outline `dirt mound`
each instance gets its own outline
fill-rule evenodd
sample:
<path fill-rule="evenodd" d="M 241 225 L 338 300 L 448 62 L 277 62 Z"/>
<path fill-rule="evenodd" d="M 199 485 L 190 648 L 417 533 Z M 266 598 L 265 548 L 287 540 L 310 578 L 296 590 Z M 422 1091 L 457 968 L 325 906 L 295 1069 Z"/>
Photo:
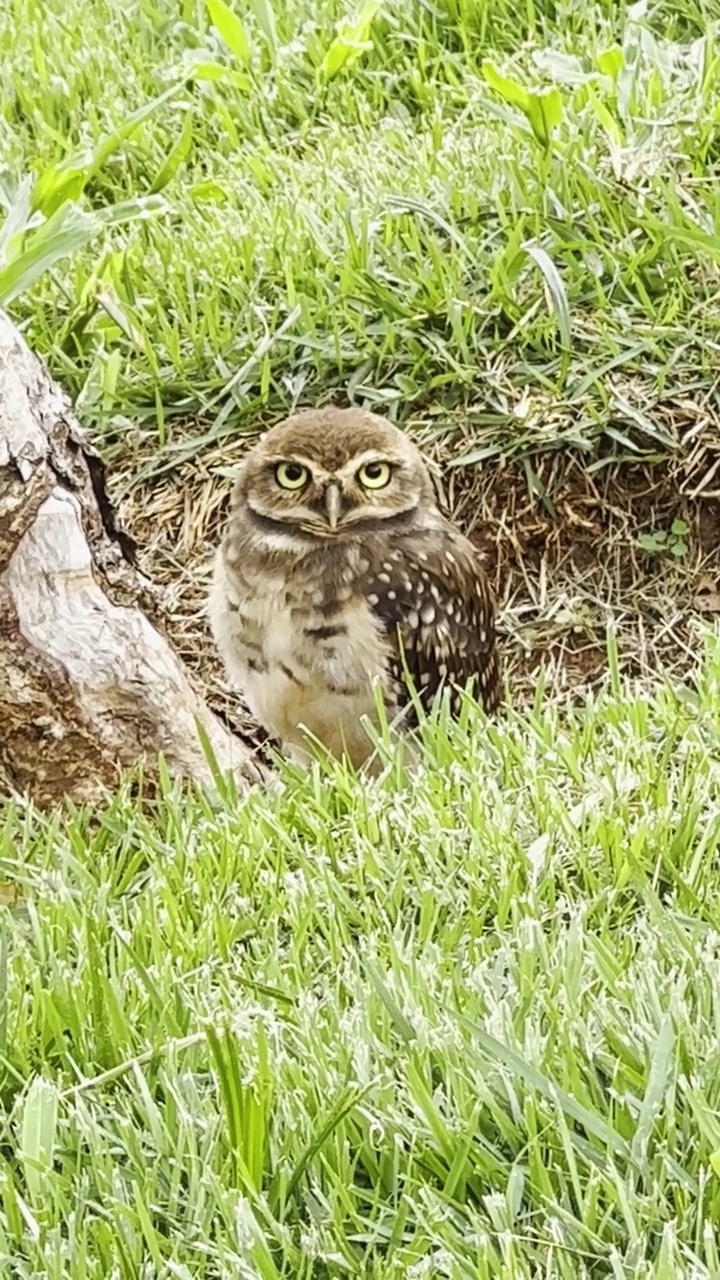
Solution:
<path fill-rule="evenodd" d="M 635 677 L 655 679 L 661 671 L 680 680 L 692 679 L 700 625 L 720 625 L 720 492 L 689 490 L 684 469 L 664 462 L 637 464 L 612 462 L 589 470 L 586 458 L 568 450 L 530 455 L 516 462 L 493 459 L 476 466 L 441 468 L 447 508 L 480 550 L 497 592 L 504 664 L 512 699 L 520 707 L 532 700 L 541 679 L 545 698 L 581 694 L 606 674 L 608 625 L 614 626 L 621 671 Z M 170 636 L 214 708 L 234 729 L 259 741 L 261 737 L 226 684 L 210 638 L 204 612 L 213 552 L 224 516 L 230 485 L 228 470 L 243 452 L 236 437 L 231 448 L 218 448 L 139 484 L 121 506 L 122 518 L 139 543 L 141 567 L 161 590 Z M 436 440 L 428 449 L 442 465 L 447 447 Z"/>

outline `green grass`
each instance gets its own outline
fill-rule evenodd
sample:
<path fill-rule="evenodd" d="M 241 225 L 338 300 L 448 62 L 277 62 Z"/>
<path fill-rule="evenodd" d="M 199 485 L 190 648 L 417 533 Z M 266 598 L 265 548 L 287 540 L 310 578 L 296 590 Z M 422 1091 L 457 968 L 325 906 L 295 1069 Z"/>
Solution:
<path fill-rule="evenodd" d="M 149 457 L 254 427 L 259 415 L 336 392 L 378 404 L 400 418 L 432 413 L 443 430 L 452 405 L 471 405 L 469 451 L 514 452 L 572 444 L 592 452 L 605 430 L 615 451 L 663 457 L 677 445 L 677 427 L 662 414 L 668 396 L 714 395 L 718 332 L 720 60 L 716 43 L 716 6 L 682 2 L 641 7 L 528 0 L 525 5 L 448 0 L 368 5 L 352 36 L 358 46 L 343 45 L 334 24 L 352 12 L 334 0 L 295 0 L 274 14 L 269 0 L 212 11 L 233 49 L 217 35 L 203 0 L 129 0 L 124 6 L 75 0 L 10 0 L 0 15 L 0 149 L 14 183 L 26 172 L 38 177 L 41 209 L 75 194 L 87 216 L 129 202 L 133 221 L 104 226 L 72 257 L 61 260 L 14 303 L 14 311 L 110 449 L 122 450 L 130 423 Z M 643 391 L 629 397 L 620 377 L 640 377 Z M 149 198 L 160 206 L 143 218 L 136 201 Z M 522 390 L 527 395 L 522 417 L 514 412 Z"/>
<path fill-rule="evenodd" d="M 243 797 L 166 794 L 144 812 L 123 792 L 104 813 L 49 821 L 21 812 L 6 814 L 0 845 L 2 874 L 23 896 L 3 913 L 0 1025 L 0 1258 L 12 1276 L 375 1277 L 713 1277 L 718 1274 L 720 937 L 720 644 L 714 638 L 696 691 L 610 691 L 581 708 L 488 724 L 470 707 L 460 725 L 428 723 L 425 762 L 414 790 L 395 764 L 381 781 L 361 787 L 340 770 L 282 774 L 277 786 Z"/>

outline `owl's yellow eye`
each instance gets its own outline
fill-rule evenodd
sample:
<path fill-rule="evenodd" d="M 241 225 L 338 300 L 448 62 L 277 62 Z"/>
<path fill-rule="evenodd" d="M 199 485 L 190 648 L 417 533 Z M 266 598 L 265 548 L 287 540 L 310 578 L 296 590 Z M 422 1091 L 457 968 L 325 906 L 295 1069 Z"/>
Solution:
<path fill-rule="evenodd" d="M 309 474 L 307 467 L 297 462 L 280 462 L 275 469 L 275 475 L 278 485 L 287 490 L 298 490 L 306 485 Z"/>
<path fill-rule="evenodd" d="M 391 475 L 391 469 L 388 463 L 380 461 L 369 461 L 359 468 L 357 475 L 360 482 L 366 489 L 380 490 L 388 485 Z"/>

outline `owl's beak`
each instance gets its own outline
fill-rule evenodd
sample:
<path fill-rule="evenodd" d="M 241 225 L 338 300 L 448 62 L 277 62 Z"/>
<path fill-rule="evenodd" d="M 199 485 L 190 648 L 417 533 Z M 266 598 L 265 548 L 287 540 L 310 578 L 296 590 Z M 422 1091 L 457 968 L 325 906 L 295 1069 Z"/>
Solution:
<path fill-rule="evenodd" d="M 325 502 L 326 510 L 329 526 L 332 531 L 336 530 L 340 514 L 341 504 L 341 500 L 340 489 L 336 483 L 330 482 L 325 491 Z"/>

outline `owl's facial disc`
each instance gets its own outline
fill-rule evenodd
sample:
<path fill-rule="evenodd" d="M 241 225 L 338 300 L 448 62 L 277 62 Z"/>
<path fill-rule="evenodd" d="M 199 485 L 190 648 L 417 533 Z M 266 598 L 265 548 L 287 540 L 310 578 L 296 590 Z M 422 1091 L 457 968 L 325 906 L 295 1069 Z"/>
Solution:
<path fill-rule="evenodd" d="M 248 514 L 260 531 L 268 534 L 291 531 L 306 538 L 330 539 L 343 536 L 357 536 L 374 531 L 407 528 L 415 521 L 421 504 L 427 505 L 428 480 L 422 463 L 407 451 L 377 446 L 358 450 L 349 457 L 319 458 L 320 450 L 288 448 L 278 451 L 267 449 L 251 458 L 240 484 L 240 494 Z"/>

